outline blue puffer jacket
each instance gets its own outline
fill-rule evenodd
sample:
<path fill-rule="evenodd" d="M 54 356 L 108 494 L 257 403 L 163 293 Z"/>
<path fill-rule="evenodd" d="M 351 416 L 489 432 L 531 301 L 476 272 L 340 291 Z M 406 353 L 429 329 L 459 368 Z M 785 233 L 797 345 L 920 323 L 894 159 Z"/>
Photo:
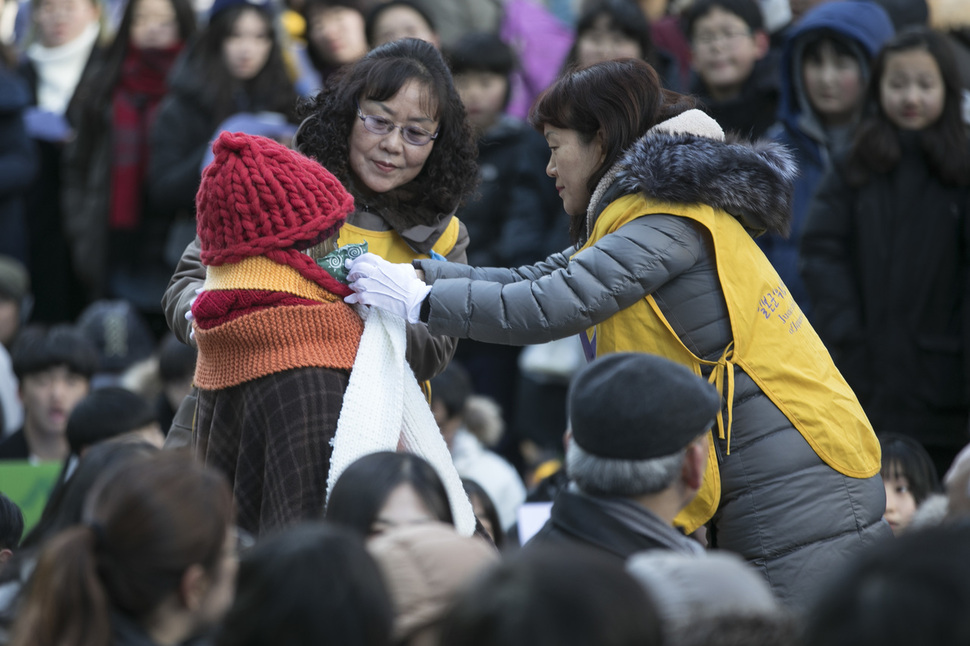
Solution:
<path fill-rule="evenodd" d="M 852 127 L 837 133 L 824 128 L 811 107 L 801 80 L 803 54 L 806 44 L 823 36 L 836 37 L 847 43 L 859 59 L 864 82 L 868 81 L 870 63 L 882 46 L 894 33 L 892 22 L 884 9 L 876 3 L 860 1 L 843 1 L 823 4 L 808 13 L 791 31 L 785 43 L 780 67 L 781 83 L 778 122 L 768 133 L 769 137 L 788 146 L 794 154 L 799 170 L 794 192 L 791 234 L 787 239 L 771 234 L 758 238 L 759 244 L 800 306 L 811 319 L 811 305 L 798 271 L 798 248 L 805 216 L 817 185 L 832 156 L 851 140 Z"/>

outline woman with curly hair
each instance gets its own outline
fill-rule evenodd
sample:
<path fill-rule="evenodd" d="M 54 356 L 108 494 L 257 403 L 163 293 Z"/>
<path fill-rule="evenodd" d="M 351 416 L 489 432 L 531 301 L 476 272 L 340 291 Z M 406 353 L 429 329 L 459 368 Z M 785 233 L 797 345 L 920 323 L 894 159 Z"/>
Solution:
<path fill-rule="evenodd" d="M 473 187 L 477 171 L 477 149 L 465 117 L 465 111 L 450 74 L 436 48 L 418 39 L 404 39 L 376 48 L 303 107 L 306 118 L 296 136 L 296 147 L 338 176 L 355 198 L 356 210 L 341 231 L 339 244 L 368 241 L 369 250 L 393 262 L 406 262 L 439 254 L 451 261 L 466 263 L 467 231 L 452 213 Z M 450 339 L 428 339 L 438 349 L 422 367 L 411 360 L 419 379 L 428 379 L 446 366 L 455 345 Z M 412 329 L 408 342 L 417 341 Z M 409 357 L 415 358 L 409 342 Z"/>
<path fill-rule="evenodd" d="M 374 49 L 361 60 L 335 74 L 324 91 L 303 106 L 305 119 L 295 139 L 298 150 L 320 162 L 344 184 L 354 199 L 355 207 L 340 232 L 338 246 L 366 241 L 370 251 L 397 263 L 440 256 L 457 263 L 466 263 L 467 231 L 453 213 L 473 188 L 477 174 L 476 147 L 451 75 L 437 48 L 417 39 L 402 39 Z M 186 249 L 162 302 L 170 328 L 185 342 L 190 343 L 191 326 L 184 317 L 205 277 L 197 239 Z M 418 380 L 429 380 L 450 362 L 457 342 L 451 337 L 430 335 L 424 323 L 407 325 L 407 358 Z M 172 428 L 184 430 L 183 417 L 192 423 L 192 404 L 183 404 Z M 178 432 L 169 441 L 178 442 Z"/>

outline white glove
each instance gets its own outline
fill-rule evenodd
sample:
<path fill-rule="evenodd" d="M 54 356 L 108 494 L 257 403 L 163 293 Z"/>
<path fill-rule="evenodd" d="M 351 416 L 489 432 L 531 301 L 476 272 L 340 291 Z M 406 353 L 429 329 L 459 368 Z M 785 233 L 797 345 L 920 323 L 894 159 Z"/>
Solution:
<path fill-rule="evenodd" d="M 418 323 L 421 305 L 432 288 L 417 277 L 415 269 L 409 264 L 392 264 L 374 253 L 366 253 L 348 262 L 348 280 L 355 293 L 346 297 L 344 301 L 351 304 L 357 303 L 377 307 L 402 317 L 411 323 Z"/>

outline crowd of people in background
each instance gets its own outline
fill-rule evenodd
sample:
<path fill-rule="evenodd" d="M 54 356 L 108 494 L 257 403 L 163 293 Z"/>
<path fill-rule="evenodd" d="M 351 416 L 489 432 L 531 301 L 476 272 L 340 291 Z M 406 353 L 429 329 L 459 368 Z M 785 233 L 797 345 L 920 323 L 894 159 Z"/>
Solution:
<path fill-rule="evenodd" d="M 563 644 L 711 646 L 967 644 L 970 628 L 970 4 L 964 0 L 0 0 L 0 643 L 18 646 L 339 645 L 481 646 Z"/>

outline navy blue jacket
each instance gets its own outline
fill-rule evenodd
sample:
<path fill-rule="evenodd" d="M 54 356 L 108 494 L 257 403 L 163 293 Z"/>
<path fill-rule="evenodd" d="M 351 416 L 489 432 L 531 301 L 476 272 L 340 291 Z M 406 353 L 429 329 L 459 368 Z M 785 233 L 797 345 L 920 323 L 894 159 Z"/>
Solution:
<path fill-rule="evenodd" d="M 30 91 L 26 83 L 11 72 L 0 69 L 0 253 L 13 256 L 22 262 L 27 263 L 27 240 L 24 197 L 36 174 L 38 166 L 37 153 L 33 143 L 27 135 L 22 116 L 24 110 L 31 102 Z"/>

